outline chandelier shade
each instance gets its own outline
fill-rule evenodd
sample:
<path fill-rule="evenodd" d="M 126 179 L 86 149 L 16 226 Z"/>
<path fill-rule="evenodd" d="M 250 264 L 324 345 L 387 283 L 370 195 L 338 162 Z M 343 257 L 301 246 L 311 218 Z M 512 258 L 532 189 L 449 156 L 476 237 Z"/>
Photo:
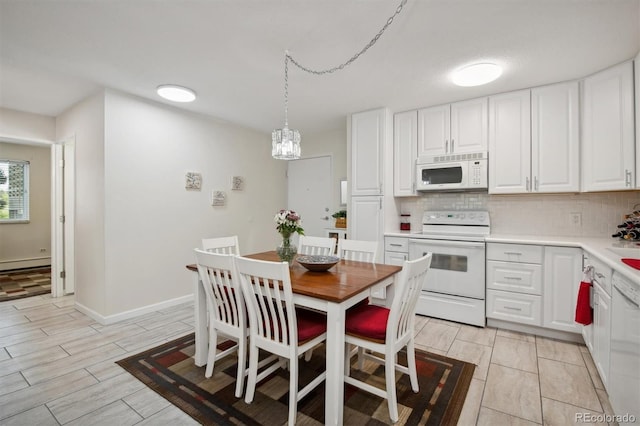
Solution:
<path fill-rule="evenodd" d="M 291 160 L 299 159 L 301 155 L 301 150 L 300 143 L 301 139 L 299 131 L 290 129 L 286 126 L 281 129 L 277 129 L 272 132 L 272 156 L 274 159 Z"/>

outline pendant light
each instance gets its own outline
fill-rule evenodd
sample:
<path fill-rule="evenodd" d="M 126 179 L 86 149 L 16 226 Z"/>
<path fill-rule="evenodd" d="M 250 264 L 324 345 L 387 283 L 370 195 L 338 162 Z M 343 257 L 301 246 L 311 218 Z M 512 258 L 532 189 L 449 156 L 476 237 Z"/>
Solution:
<path fill-rule="evenodd" d="M 289 61 L 300 69 L 310 74 L 319 75 L 329 74 L 343 69 L 352 63 L 357 59 L 376 43 L 388 27 L 392 24 L 395 17 L 400 13 L 408 0 L 402 0 L 395 12 L 392 16 L 388 18 L 385 24 L 372 40 L 357 53 L 352 56 L 345 62 L 332 68 L 321 70 L 313 70 L 302 65 L 291 56 L 288 51 L 285 51 L 285 70 L 284 99 L 285 121 L 283 128 L 273 130 L 272 135 L 272 157 L 275 159 L 292 160 L 299 159 L 301 155 L 301 147 L 300 145 L 301 139 L 299 130 L 289 129 L 288 124 L 288 67 Z"/>

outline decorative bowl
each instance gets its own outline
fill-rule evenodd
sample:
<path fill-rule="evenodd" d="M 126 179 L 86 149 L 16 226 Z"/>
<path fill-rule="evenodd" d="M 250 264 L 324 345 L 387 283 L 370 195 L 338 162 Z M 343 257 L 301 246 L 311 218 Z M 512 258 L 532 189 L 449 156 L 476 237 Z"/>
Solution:
<path fill-rule="evenodd" d="M 340 261 L 340 258 L 335 256 L 315 255 L 303 255 L 297 257 L 296 261 L 308 270 L 316 272 L 326 271 L 332 267 Z"/>

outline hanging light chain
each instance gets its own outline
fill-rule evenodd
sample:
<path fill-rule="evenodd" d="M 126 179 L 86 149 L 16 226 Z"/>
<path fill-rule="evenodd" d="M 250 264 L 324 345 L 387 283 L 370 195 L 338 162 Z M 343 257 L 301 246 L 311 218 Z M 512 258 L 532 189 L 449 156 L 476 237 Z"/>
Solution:
<path fill-rule="evenodd" d="M 288 62 L 290 58 L 288 51 L 285 51 L 285 70 L 284 77 L 285 75 L 284 96 L 285 118 L 285 128 L 288 128 Z"/>
<path fill-rule="evenodd" d="M 355 54 L 345 62 L 335 67 L 323 70 L 314 70 L 304 66 L 298 62 L 287 52 L 285 52 L 285 114 L 286 116 L 287 92 L 287 64 L 289 60 L 300 69 L 310 74 L 321 75 L 329 74 L 343 69 L 348 66 L 356 60 L 375 44 L 385 31 L 393 22 L 395 17 L 400 13 L 407 2 L 407 0 L 402 0 L 400 4 L 393 15 L 389 17 L 386 23 L 380 30 L 359 52 Z"/>

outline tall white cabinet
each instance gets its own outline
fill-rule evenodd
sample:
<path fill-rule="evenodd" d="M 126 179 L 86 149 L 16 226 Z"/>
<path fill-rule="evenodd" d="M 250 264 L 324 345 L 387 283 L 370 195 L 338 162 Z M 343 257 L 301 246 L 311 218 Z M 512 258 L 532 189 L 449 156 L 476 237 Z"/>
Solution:
<path fill-rule="evenodd" d="M 349 179 L 351 187 L 349 206 L 348 235 L 350 239 L 373 241 L 378 241 L 379 246 L 377 262 L 383 263 L 384 251 L 385 210 L 395 211 L 391 176 L 393 148 L 392 139 L 392 117 L 388 109 L 383 108 L 352 114 L 350 124 L 350 160 Z M 390 216 L 388 222 L 393 222 Z"/>
<path fill-rule="evenodd" d="M 635 187 L 635 155 L 633 69 L 633 62 L 625 62 L 585 78 L 583 86 L 583 131 L 582 140 L 583 146 L 582 171 L 583 191 L 601 191 L 631 189 Z"/>

